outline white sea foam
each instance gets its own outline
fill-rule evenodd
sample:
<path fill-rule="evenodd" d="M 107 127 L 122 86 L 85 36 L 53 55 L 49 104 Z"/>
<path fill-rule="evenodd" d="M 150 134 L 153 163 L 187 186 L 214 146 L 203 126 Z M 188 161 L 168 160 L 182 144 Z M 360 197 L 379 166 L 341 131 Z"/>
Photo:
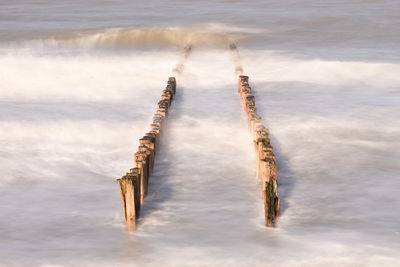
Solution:
<path fill-rule="evenodd" d="M 92 54 L 58 56 L 44 55 L 35 55 L 23 50 L 12 51 L 8 51 L 0 55 L 2 63 L 0 67 L 0 79 L 2 87 L 0 94 L 1 100 L 39 102 L 109 102 L 128 101 L 132 98 L 139 98 L 144 95 L 148 96 L 158 94 L 157 89 L 162 89 L 165 85 L 165 79 L 170 75 L 173 66 L 170 62 L 178 61 L 179 54 L 170 52 L 136 53 L 130 53 L 122 55 Z M 148 88 L 154 88 L 150 93 Z"/>
<path fill-rule="evenodd" d="M 178 78 L 178 89 L 146 201 L 136 232 L 132 235 L 125 235 L 118 191 L 114 179 L 132 167 L 137 140 L 146 131 L 160 93 L 179 53 L 144 51 L 125 57 L 108 53 L 75 53 L 73 57 L 27 54 L 21 58 L 19 50 L 10 53 L 2 56 L 2 88 L 13 89 L 1 91 L 2 101 L 1 134 L 2 176 L 1 180 L 3 227 L 10 230 L 3 237 L 2 251 L 9 251 L 11 256 L 1 255 L 8 262 L 15 262 L 17 256 L 30 258 L 37 264 L 61 264 L 98 265 L 100 260 L 104 265 L 178 265 L 263 266 L 267 261 L 284 266 L 377 264 L 394 265 L 398 263 L 396 242 L 398 198 L 396 192 L 399 151 L 397 119 L 400 110 L 396 104 L 398 93 L 385 85 L 397 86 L 397 65 L 356 62 L 336 62 L 292 57 L 270 52 L 241 50 L 256 95 L 258 108 L 271 132 L 280 170 L 279 194 L 282 200 L 282 215 L 277 229 L 266 229 L 263 225 L 263 211 L 258 183 L 254 178 L 252 148 L 236 90 L 236 82 L 228 51 L 218 50 L 195 50 L 186 64 L 184 74 Z M 18 210 L 13 209 L 12 200 L 19 196 Z M 42 249 L 33 252 L 30 248 L 35 244 Z M 90 262 L 83 258 L 82 251 L 91 258 Z M 349 68 L 360 72 L 351 76 Z M 24 240 L 23 247 L 15 240 Z M 332 78 L 322 79 L 329 73 Z M 306 66 L 314 71 L 307 73 Z M 27 68 L 35 63 L 35 69 Z"/>

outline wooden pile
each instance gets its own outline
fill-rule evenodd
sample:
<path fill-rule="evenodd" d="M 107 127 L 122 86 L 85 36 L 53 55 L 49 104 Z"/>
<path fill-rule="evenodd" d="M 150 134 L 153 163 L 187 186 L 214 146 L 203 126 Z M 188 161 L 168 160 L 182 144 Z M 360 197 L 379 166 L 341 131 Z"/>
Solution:
<path fill-rule="evenodd" d="M 265 221 L 267 226 L 275 226 L 280 210 L 280 200 L 277 193 L 278 168 L 275 162 L 275 156 L 273 152 L 273 148 L 270 143 L 269 134 L 268 129 L 263 125 L 261 116 L 257 114 L 255 103 L 255 98 L 252 94 L 252 90 L 248 82 L 249 77 L 241 75 L 239 78 L 238 90 L 241 97 L 242 105 L 246 113 L 248 121 L 249 129 L 251 131 L 253 138 L 256 157 L 255 156 L 257 171 L 257 176 L 261 183 L 263 200 L 265 209 Z"/>
<path fill-rule="evenodd" d="M 135 221 L 138 217 L 140 213 L 140 208 L 148 191 L 148 182 L 154 166 L 155 158 L 163 127 L 174 95 L 176 91 L 176 81 L 174 77 L 170 77 L 166 88 L 162 94 L 161 99 L 158 103 L 158 108 L 156 113 L 153 118 L 150 131 L 143 136 L 139 141 L 138 151 L 134 155 L 134 168 L 133 168 L 121 178 L 117 180 L 119 187 L 127 228 L 132 231 L 135 229 Z"/>

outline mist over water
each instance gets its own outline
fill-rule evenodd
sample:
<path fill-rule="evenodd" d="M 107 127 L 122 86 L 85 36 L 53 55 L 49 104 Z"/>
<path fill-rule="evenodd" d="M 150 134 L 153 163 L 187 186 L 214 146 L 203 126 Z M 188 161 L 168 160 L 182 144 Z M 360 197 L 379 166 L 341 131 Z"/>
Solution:
<path fill-rule="evenodd" d="M 207 4 L 195 1 L 69 1 L 3 1 L 0 5 L 0 63 L 0 265 L 9 266 L 268 266 L 398 266 L 400 262 L 400 197 L 398 193 L 400 166 L 400 81 L 399 44 L 400 4 L 396 1 L 238 1 L 218 1 Z M 116 179 L 133 166 L 133 154 L 137 149 L 139 138 L 147 131 L 158 100 L 172 70 L 181 57 L 182 47 L 193 44 L 193 51 L 186 62 L 183 73 L 177 77 L 177 89 L 145 203 L 135 233 L 126 233 Z M 280 171 L 278 189 L 282 207 L 278 227 L 265 229 L 261 192 L 255 176 L 254 153 L 244 114 L 241 109 L 233 63 L 227 47 L 231 41 L 237 42 L 245 74 L 249 75 L 258 110 L 270 132 Z"/>

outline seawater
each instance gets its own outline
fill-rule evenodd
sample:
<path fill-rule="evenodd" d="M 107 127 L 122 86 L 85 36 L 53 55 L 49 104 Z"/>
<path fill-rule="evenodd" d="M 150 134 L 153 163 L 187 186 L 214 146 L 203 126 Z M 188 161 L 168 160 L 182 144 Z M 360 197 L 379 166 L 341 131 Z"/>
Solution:
<path fill-rule="evenodd" d="M 0 265 L 7 266 L 319 266 L 398 266 L 400 262 L 400 197 L 399 193 L 400 152 L 400 53 L 399 44 L 400 4 L 396 1 L 215 1 L 211 2 L 193 1 L 22 1 L 0 2 Z M 193 51 L 185 64 L 184 72 L 177 78 L 178 86 L 147 197 L 135 233 L 126 233 L 118 190 L 115 180 L 131 168 L 140 137 L 147 131 L 160 94 L 187 44 L 193 44 Z M 249 75 L 258 110 L 270 132 L 280 171 L 278 192 L 282 202 L 282 212 L 277 228 L 265 228 L 260 188 L 255 173 L 253 149 L 244 114 L 241 109 L 233 63 L 228 50 L 229 42 L 237 42 L 245 74 Z"/>

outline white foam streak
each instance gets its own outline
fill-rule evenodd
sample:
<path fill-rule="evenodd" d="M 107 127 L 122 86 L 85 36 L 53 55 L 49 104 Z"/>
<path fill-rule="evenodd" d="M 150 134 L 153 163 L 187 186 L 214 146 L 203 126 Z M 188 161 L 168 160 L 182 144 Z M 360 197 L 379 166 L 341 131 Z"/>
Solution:
<path fill-rule="evenodd" d="M 128 122 L 116 122 L 97 120 L 69 120 L 57 119 L 52 120 L 29 122 L 2 122 L 0 126 L 8 131 L 0 133 L 0 141 L 2 145 L 2 151 L 1 155 L 3 164 L 2 171 L 3 175 L 0 180 L 0 185 L 12 182 L 37 180 L 45 182 L 52 180 L 64 180 L 73 182 L 83 178 L 78 175 L 71 176 L 71 173 L 88 171 L 92 175 L 105 175 L 111 177 L 118 177 L 122 171 L 130 168 L 132 164 L 133 152 L 144 129 L 148 127 L 148 123 L 144 121 L 137 121 L 135 126 Z M 110 158 L 115 159 L 110 163 Z M 29 172 L 29 176 L 23 175 Z"/>
<path fill-rule="evenodd" d="M 34 55 L 28 52 L 22 52 L 18 50 L 5 54 L 0 54 L 1 63 L 0 68 L 0 99 L 5 100 L 31 101 L 39 102 L 44 101 L 49 102 L 109 102 L 128 101 L 132 98 L 139 98 L 144 95 L 158 93 L 156 89 L 162 89 L 164 85 L 163 80 L 171 74 L 172 62 L 178 61 L 179 53 L 163 52 L 155 52 L 151 54 L 131 53 L 122 55 L 96 54 L 74 54 L 66 56 Z M 152 92 L 147 91 L 148 87 L 155 88 Z"/>
<path fill-rule="evenodd" d="M 300 82 L 317 84 L 329 86 L 334 86 L 333 90 L 340 90 L 340 86 L 356 86 L 361 88 L 372 87 L 379 87 L 388 90 L 397 90 L 400 84 L 400 65 L 391 63 L 354 62 L 350 61 L 331 61 L 319 59 L 299 58 L 289 57 L 276 52 L 267 51 L 262 53 L 244 50 L 241 53 L 244 59 L 243 64 L 248 67 L 247 70 L 256 81 L 267 80 L 270 82 Z M 325 90 L 329 90 L 328 86 Z M 259 68 L 260 65 L 264 67 Z"/>

